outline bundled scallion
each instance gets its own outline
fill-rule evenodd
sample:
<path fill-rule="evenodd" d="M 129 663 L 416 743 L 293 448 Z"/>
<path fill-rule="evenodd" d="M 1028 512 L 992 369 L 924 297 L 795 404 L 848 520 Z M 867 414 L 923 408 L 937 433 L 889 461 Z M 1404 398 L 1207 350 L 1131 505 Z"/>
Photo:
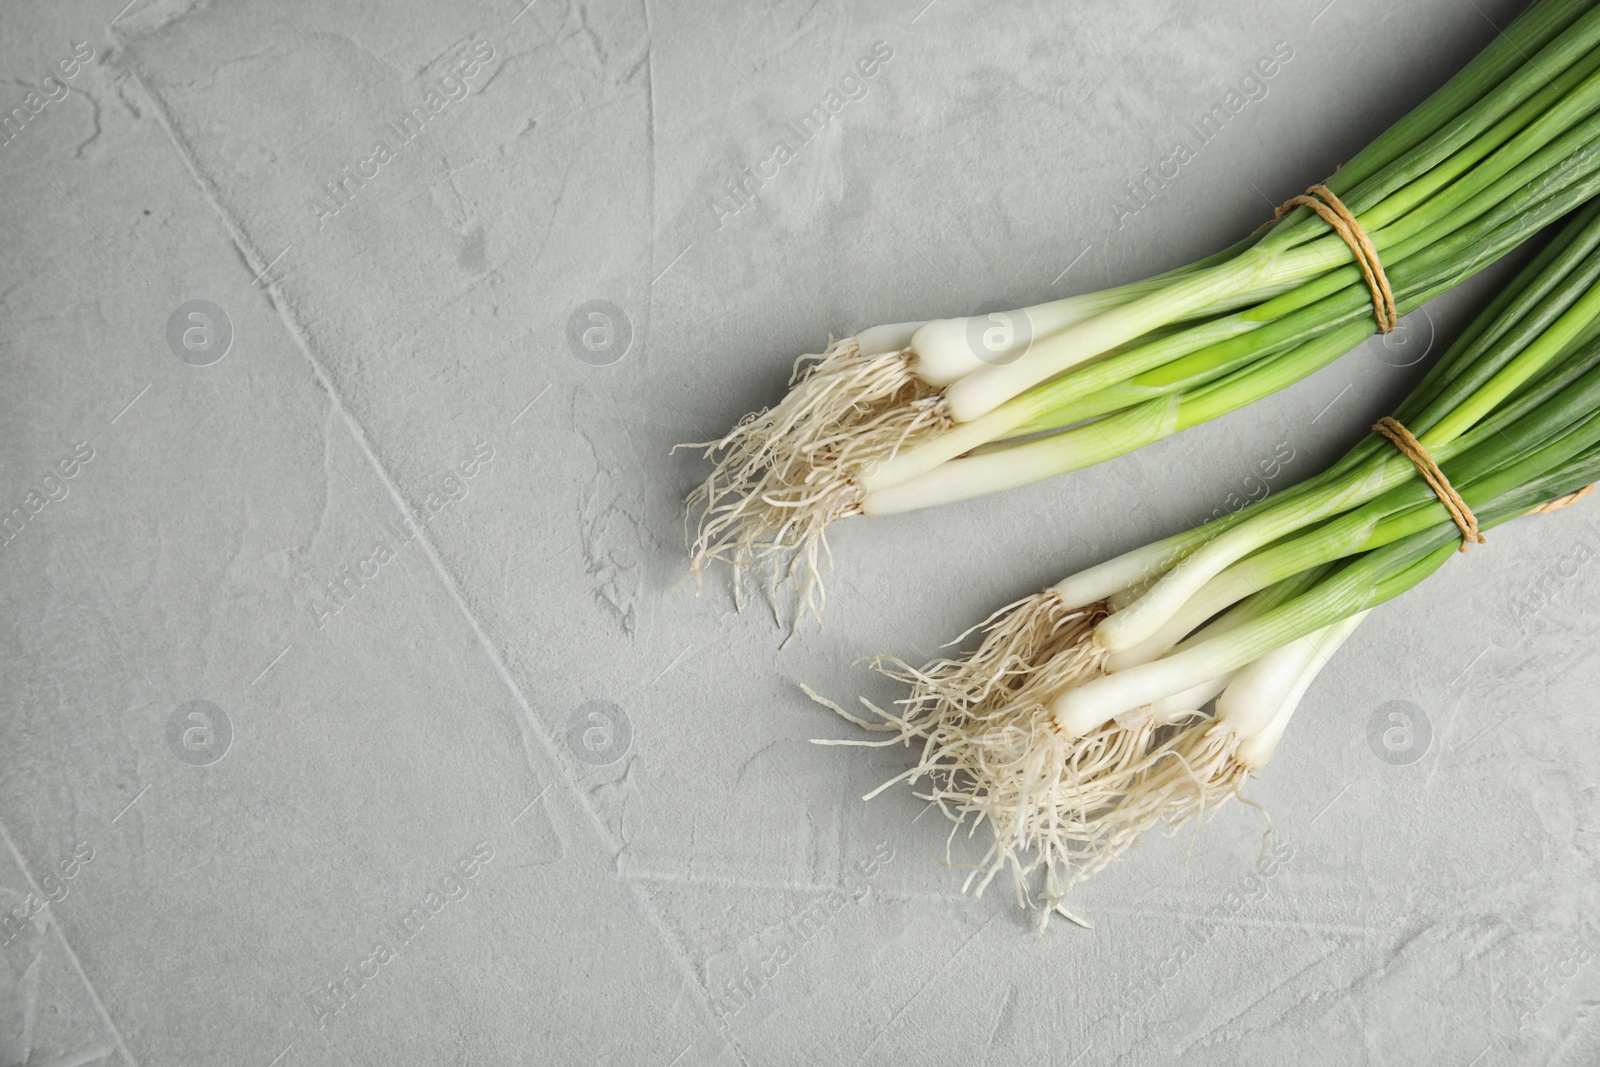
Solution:
<path fill-rule="evenodd" d="M 1260 399 L 1310 374 L 1427 300 L 1464 280 L 1600 191 L 1600 7 L 1592 0 L 1541 0 L 1448 83 L 1268 226 L 1216 256 L 1144 281 L 990 316 L 871 327 L 798 362 L 786 397 L 774 408 L 750 415 L 721 440 L 702 444 L 715 469 L 691 497 L 693 571 L 714 560 L 765 568 L 775 595 L 785 579 L 794 582 L 801 612 L 821 610 L 827 526 L 845 516 L 894 514 L 1019 486 L 1107 460 Z"/>
<path fill-rule="evenodd" d="M 1600 477 L 1600 200 L 1579 210 L 1428 373 L 1402 406 L 1327 471 L 1223 518 L 1080 572 L 986 620 L 976 650 L 918 668 L 882 659 L 878 669 L 910 685 L 910 696 L 874 720 L 845 716 L 889 739 L 830 743 L 916 746 L 921 759 L 901 776 L 960 826 L 989 827 L 994 839 L 968 883 L 979 891 L 1002 871 L 1012 871 L 1020 900 L 1035 892 L 1047 920 L 1074 884 L 1092 875 L 1158 825 L 1175 825 L 1209 816 L 1271 758 L 1305 690 L 1329 656 L 1373 608 L 1413 587 L 1502 522 L 1569 502 Z"/>

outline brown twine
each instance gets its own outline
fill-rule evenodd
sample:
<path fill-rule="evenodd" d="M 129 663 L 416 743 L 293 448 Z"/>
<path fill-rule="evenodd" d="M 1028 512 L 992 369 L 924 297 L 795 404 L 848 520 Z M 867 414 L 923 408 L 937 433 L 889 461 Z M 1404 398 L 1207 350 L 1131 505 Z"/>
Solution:
<path fill-rule="evenodd" d="M 1400 423 L 1391 417 L 1385 417 L 1372 426 L 1372 430 L 1386 437 L 1414 464 L 1432 490 L 1449 511 L 1453 520 L 1462 532 L 1463 540 L 1459 550 L 1464 552 L 1469 542 L 1484 543 L 1485 539 L 1479 530 L 1476 518 L 1465 502 L 1453 488 L 1442 470 L 1416 438 Z M 1597 485 L 1592 483 L 1529 509 L 1525 514 L 1548 514 L 1570 506 L 1593 493 Z"/>
<path fill-rule="evenodd" d="M 1442 470 L 1416 438 L 1399 422 L 1391 417 L 1385 417 L 1372 426 L 1372 430 L 1387 438 L 1415 467 L 1450 513 L 1453 520 L 1462 533 L 1463 539 L 1459 551 L 1464 552 L 1470 542 L 1484 543 L 1485 539 L 1479 530 L 1477 519 L 1465 502 L 1453 488 Z"/>
<path fill-rule="evenodd" d="M 1310 187 L 1305 194 L 1294 197 L 1275 209 L 1274 222 L 1301 204 L 1308 207 L 1321 217 L 1349 247 L 1366 283 L 1370 289 L 1379 332 L 1387 335 L 1397 327 L 1398 317 L 1393 294 L 1374 245 L 1358 223 L 1355 217 L 1333 192 L 1324 185 L 1318 184 Z"/>
<path fill-rule="evenodd" d="M 1556 511 L 1569 506 L 1594 492 L 1596 485 L 1590 484 L 1562 496 L 1552 499 L 1529 510 L 1528 514 L 1544 514 Z"/>

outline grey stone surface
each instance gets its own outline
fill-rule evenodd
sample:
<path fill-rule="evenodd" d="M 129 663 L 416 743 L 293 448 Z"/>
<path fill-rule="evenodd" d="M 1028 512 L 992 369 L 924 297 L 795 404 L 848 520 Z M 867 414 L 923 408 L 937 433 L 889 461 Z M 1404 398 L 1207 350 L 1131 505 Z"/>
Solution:
<path fill-rule="evenodd" d="M 947 828 L 902 790 L 859 801 L 904 755 L 810 746 L 843 727 L 797 689 L 885 694 L 854 659 L 879 650 L 919 658 L 1002 603 L 1222 507 L 1264 455 L 1292 449 L 1284 480 L 1311 474 L 1388 408 L 1505 274 L 1495 271 L 1408 320 L 1404 346 L 1370 344 L 1272 400 L 1097 470 L 939 512 L 839 527 L 827 625 L 788 644 L 761 609 L 736 614 L 720 575 L 697 599 L 684 579 L 680 501 L 702 466 L 670 445 L 709 437 L 779 395 L 793 357 L 865 325 L 1026 303 L 1142 276 L 1217 249 L 1335 166 L 1494 37 L 1518 0 L 1011 4 L 421 3 L 71 1 L 0 10 L 0 110 L 26 109 L 1 149 L 0 509 L 38 509 L 0 550 L 0 904 L 21 916 L 0 952 L 0 1065 L 532 1063 L 1577 1064 L 1596 1060 L 1596 791 L 1595 506 L 1512 526 L 1367 623 L 1321 678 L 1253 795 L 1272 815 L 1285 851 L 1256 874 L 1264 817 L 1237 805 L 1199 837 L 1150 841 L 1075 898 L 1093 933 L 1058 924 L 1041 941 L 1004 891 L 972 900 L 941 862 Z M 801 145 L 787 129 L 877 48 L 891 54 L 820 134 Z M 1194 125 L 1231 90 L 1253 97 L 1205 144 Z M 1166 187 L 1127 192 L 1182 144 L 1190 150 Z M 794 920 L 834 892 L 847 901 L 805 937 Z M 1411 741 L 1381 736 L 1392 710 L 1418 721 Z M 1293 52 L 1270 80 L 1244 82 L 1275 48 Z M 756 995 L 742 1004 L 726 990 L 748 972 Z"/>

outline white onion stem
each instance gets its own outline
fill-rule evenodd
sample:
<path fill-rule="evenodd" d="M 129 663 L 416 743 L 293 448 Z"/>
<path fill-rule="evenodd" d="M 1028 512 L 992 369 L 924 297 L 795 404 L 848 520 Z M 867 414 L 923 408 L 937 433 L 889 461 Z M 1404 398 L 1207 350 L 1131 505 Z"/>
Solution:
<path fill-rule="evenodd" d="M 1335 652 L 1369 614 L 1371 610 L 1360 612 L 1278 649 L 1238 672 L 1218 702 L 1217 717 L 1233 723 L 1243 737 L 1235 758 L 1254 771 L 1265 766 L 1275 752 L 1289 721 L 1313 681 Z M 1283 670 L 1274 671 L 1270 665 L 1262 669 L 1262 674 L 1274 674 L 1271 685 L 1255 679 L 1251 673 L 1259 664 L 1291 649 L 1299 667 L 1286 681 Z M 1247 725 L 1264 722 L 1252 731 Z"/>
<path fill-rule="evenodd" d="M 1051 589 L 1068 608 L 1079 608 L 1113 596 L 1146 582 L 1170 568 L 1186 549 L 1198 541 L 1194 530 L 1143 546 L 1075 574 L 1054 585 Z"/>
<path fill-rule="evenodd" d="M 945 389 L 951 415 L 958 423 L 973 420 L 1037 384 L 1121 344 L 1201 311 L 1247 299 L 1251 302 L 1289 282 L 1320 274 L 1350 261 L 1350 253 L 1337 236 L 1282 251 L 1258 246 L 1242 252 L 1230 261 L 1172 279 L 1164 287 L 1065 328 L 1043 340 L 1036 340 L 1021 357 L 1002 365 L 990 357 L 987 366 L 968 371 Z M 962 345 L 971 355 L 971 348 L 963 338 Z"/>
<path fill-rule="evenodd" d="M 1164 725 L 1179 721 L 1189 715 L 1197 713 L 1205 704 L 1222 692 L 1234 676 L 1231 672 L 1215 677 L 1181 692 L 1153 701 L 1149 706 L 1151 716 L 1157 725 Z"/>
<path fill-rule="evenodd" d="M 920 321 L 872 326 L 857 333 L 855 337 L 859 352 L 863 356 L 884 354 L 901 351 L 909 347 L 915 333 L 924 323 Z"/>
<path fill-rule="evenodd" d="M 922 325 L 910 342 L 915 355 L 913 370 L 923 381 L 936 386 L 946 386 L 975 371 L 1020 360 L 1044 338 L 1171 284 L 1174 274 L 1155 277 L 1101 291 L 1072 296 L 1027 307 L 984 315 L 932 320 Z"/>
<path fill-rule="evenodd" d="M 1415 475 L 1415 467 L 1398 451 L 1315 494 L 1266 511 L 1231 527 L 1172 567 L 1139 601 L 1101 623 L 1096 636 L 1112 651 L 1134 647 L 1157 633 L 1198 591 L 1230 565 L 1271 542 L 1324 518 L 1351 510 Z M 1444 445 L 1433 457 L 1441 462 L 1457 450 Z"/>

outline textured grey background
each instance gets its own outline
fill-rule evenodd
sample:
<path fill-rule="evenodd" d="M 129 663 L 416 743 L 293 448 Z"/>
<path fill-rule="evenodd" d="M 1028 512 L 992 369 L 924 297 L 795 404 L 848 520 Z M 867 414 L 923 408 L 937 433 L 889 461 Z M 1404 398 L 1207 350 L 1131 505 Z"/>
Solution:
<path fill-rule="evenodd" d="M 1002 296 L 1022 304 L 1142 276 L 1215 250 L 1352 153 L 1494 37 L 1519 0 L 976 3 L 414 2 L 398 5 L 77 0 L 0 11 L 0 110 L 23 108 L 0 149 L 0 511 L 30 515 L 0 549 L 0 903 L 14 916 L 0 953 L 0 1064 L 895 1063 L 1587 1064 L 1597 1056 L 1595 691 L 1596 504 L 1513 525 L 1366 624 L 1312 690 L 1275 762 L 1249 792 L 1274 818 L 1287 858 L 1256 868 L 1264 817 L 1236 804 L 1199 837 L 1153 840 L 1074 897 L 1093 933 L 1058 924 L 1040 941 L 1006 891 L 965 898 L 942 859 L 946 827 L 903 789 L 860 801 L 905 755 L 807 744 L 850 731 L 796 688 L 889 696 L 854 659 L 877 650 L 918 658 L 998 605 L 1255 492 L 1258 460 L 1292 450 L 1276 486 L 1311 473 L 1385 411 L 1503 275 L 1490 274 L 1281 396 L 1097 470 L 942 511 L 839 527 L 828 621 L 787 646 L 763 610 L 735 614 L 722 575 L 697 599 L 684 581 L 680 501 L 703 464 L 669 445 L 710 436 L 779 394 L 793 356 L 871 323 L 965 313 Z M 729 190 L 879 42 L 893 53 L 856 96 L 743 204 Z M 632 342 L 596 356 L 566 339 L 573 312 L 597 299 L 621 309 Z M 1294 53 L 1208 144 L 1192 127 L 1282 44 Z M 168 343 L 169 319 L 195 299 L 216 304 L 232 335 L 194 333 L 188 362 Z M 1127 192 L 1182 142 L 1193 152 L 1166 187 Z M 437 112 L 408 144 L 388 129 L 433 92 Z"/>

